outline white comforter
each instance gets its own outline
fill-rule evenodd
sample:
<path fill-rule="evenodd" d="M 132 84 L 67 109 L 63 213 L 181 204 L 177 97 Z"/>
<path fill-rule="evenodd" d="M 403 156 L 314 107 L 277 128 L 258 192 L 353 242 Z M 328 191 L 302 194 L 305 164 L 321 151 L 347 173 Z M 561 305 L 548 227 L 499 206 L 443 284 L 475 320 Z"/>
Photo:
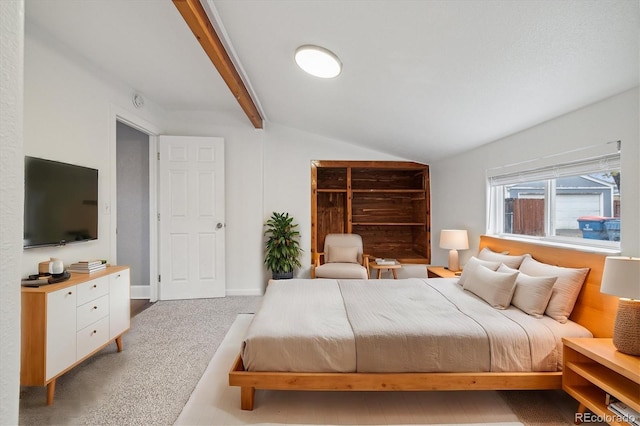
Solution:
<path fill-rule="evenodd" d="M 432 279 L 378 280 L 357 280 L 303 279 L 272 281 L 267 288 L 260 310 L 256 313 L 242 346 L 242 356 L 245 370 L 256 371 L 331 372 L 414 372 L 557 371 L 561 362 L 561 337 L 592 337 L 589 331 L 572 322 L 561 324 L 548 317 L 534 318 L 514 307 L 504 310 L 497 310 L 456 284 L 458 279 Z"/>

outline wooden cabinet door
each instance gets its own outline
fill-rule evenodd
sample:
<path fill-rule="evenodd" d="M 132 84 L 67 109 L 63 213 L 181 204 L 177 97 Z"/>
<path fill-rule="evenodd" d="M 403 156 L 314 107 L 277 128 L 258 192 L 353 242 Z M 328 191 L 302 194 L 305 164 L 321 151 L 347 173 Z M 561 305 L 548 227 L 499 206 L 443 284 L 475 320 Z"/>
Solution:
<path fill-rule="evenodd" d="M 46 307 L 47 311 L 46 332 L 46 380 L 50 379 L 71 365 L 75 363 L 76 359 L 76 326 L 77 292 L 76 286 L 75 286 L 48 293 Z"/>

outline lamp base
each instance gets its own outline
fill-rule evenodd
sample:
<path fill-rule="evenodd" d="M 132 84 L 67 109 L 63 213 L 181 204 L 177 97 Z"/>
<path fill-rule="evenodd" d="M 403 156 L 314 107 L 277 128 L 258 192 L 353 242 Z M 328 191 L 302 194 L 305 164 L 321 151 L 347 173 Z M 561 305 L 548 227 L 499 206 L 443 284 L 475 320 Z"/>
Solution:
<path fill-rule="evenodd" d="M 616 316 L 613 334 L 613 343 L 617 350 L 628 355 L 640 356 L 640 300 L 620 299 Z"/>
<path fill-rule="evenodd" d="M 455 272 L 460 271 L 458 250 L 454 249 L 449 250 L 448 263 L 448 269 L 453 272 Z"/>

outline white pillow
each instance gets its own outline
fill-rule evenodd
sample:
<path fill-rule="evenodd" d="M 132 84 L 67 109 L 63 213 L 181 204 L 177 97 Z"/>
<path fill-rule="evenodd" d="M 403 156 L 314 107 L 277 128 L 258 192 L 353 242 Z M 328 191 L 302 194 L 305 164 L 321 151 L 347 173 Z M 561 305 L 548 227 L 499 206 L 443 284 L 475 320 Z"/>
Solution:
<path fill-rule="evenodd" d="M 558 277 L 533 277 L 520 272 L 516 280 L 516 285 L 511 304 L 530 315 L 540 319 L 543 316 L 552 293 L 553 286 Z M 501 272 L 517 272 L 517 270 L 510 268 L 504 264 L 496 271 Z"/>
<path fill-rule="evenodd" d="M 486 247 L 479 252 L 478 257 L 479 259 L 489 261 L 495 261 L 500 262 L 511 268 L 518 269 L 520 265 L 525 257 L 531 257 L 527 254 L 523 255 L 509 255 L 506 253 L 498 253 L 493 251 Z"/>
<path fill-rule="evenodd" d="M 509 306 L 512 299 L 515 288 L 515 283 L 518 275 L 518 271 L 512 272 L 496 272 L 482 265 L 478 265 L 473 271 L 466 281 L 463 288 L 475 294 L 497 309 L 505 309 Z"/>
<path fill-rule="evenodd" d="M 533 276 L 558 277 L 553 287 L 551 297 L 544 313 L 561 323 L 566 323 L 571 313 L 579 294 L 587 274 L 590 268 L 570 268 L 551 265 L 539 262 L 532 258 L 525 258 L 519 268 L 520 272 Z"/>
<path fill-rule="evenodd" d="M 493 271 L 497 270 L 501 263 L 497 262 L 481 260 L 475 257 L 471 257 L 465 265 L 458 282 L 459 285 L 464 285 L 467 279 L 473 272 L 476 267 L 480 265 L 484 266 Z"/>
<path fill-rule="evenodd" d="M 358 248 L 354 246 L 352 247 L 330 246 L 328 255 L 329 257 L 327 263 L 358 263 Z"/>

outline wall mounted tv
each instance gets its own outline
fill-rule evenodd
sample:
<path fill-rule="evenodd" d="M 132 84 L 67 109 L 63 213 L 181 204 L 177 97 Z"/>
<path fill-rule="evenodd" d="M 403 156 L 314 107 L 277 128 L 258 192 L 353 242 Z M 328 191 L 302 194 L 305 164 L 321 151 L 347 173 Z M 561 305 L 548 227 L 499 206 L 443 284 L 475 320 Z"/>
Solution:
<path fill-rule="evenodd" d="M 71 164 L 26 156 L 25 161 L 24 235 L 23 244 L 25 248 L 60 245 L 76 242 L 98 239 L 98 170 Z"/>

